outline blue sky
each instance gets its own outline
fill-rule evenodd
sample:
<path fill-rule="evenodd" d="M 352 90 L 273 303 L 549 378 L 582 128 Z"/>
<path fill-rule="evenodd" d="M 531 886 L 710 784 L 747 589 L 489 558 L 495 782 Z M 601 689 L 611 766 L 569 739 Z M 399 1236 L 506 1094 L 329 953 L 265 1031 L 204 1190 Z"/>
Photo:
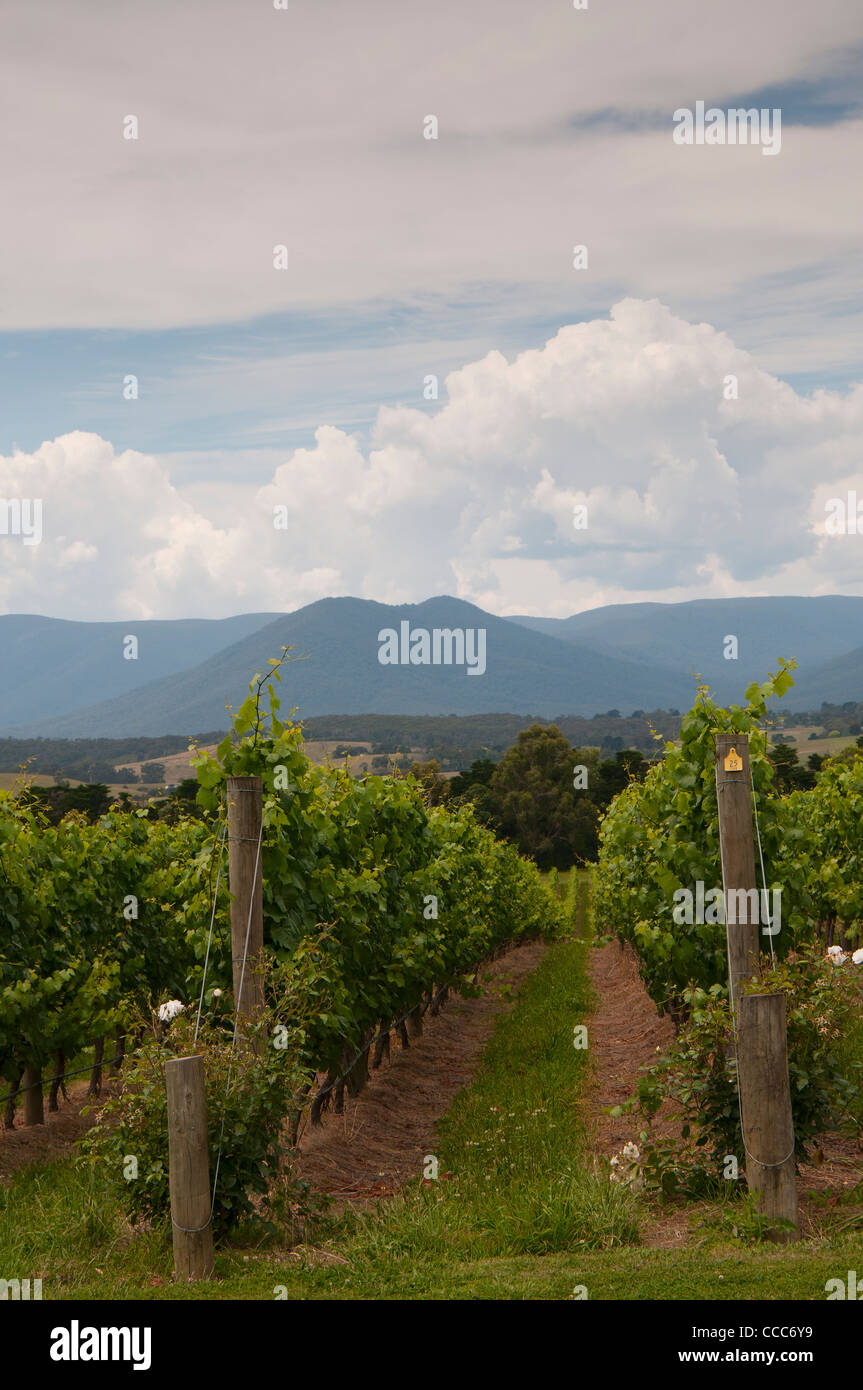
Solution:
<path fill-rule="evenodd" d="M 35 450 L 43 441 L 77 429 L 98 433 L 122 449 L 164 453 L 290 448 L 310 443 L 317 425 L 332 424 L 367 439 L 379 406 L 405 404 L 432 413 L 437 407 L 424 399 L 423 380 L 431 372 L 442 382 L 448 373 L 496 348 L 508 356 L 542 344 L 564 326 L 588 319 L 572 290 L 572 304 L 554 316 L 522 313 L 500 321 L 501 298 L 518 298 L 518 285 L 495 289 L 492 301 L 477 298 L 432 306 L 352 306 L 349 314 L 271 315 L 248 322 L 142 332 L 82 329 L 4 333 L 0 342 L 0 452 Z M 785 370 L 780 375 L 803 395 L 819 388 L 844 389 L 863 375 L 860 357 L 851 346 L 847 359 L 808 371 Z M 123 399 L 123 380 L 130 371 L 139 377 L 138 400 Z M 782 293 L 770 276 L 751 292 L 753 296 Z M 746 347 L 745 314 L 734 340 Z M 624 286 L 607 287 L 610 303 L 623 295 Z M 838 312 L 856 317 L 860 307 L 848 302 Z M 793 279 L 799 285 L 806 273 L 798 270 Z"/>
<path fill-rule="evenodd" d="M 34 449 L 45 439 L 76 429 L 98 432 L 119 447 L 157 453 L 294 446 L 310 442 L 317 425 L 330 424 L 366 435 L 381 404 L 406 404 L 431 411 L 436 407 L 424 399 L 423 381 L 428 372 L 440 377 L 495 348 L 509 355 L 544 342 L 563 325 L 585 317 L 573 308 L 554 319 L 542 316 L 499 322 L 501 291 L 497 289 L 493 301 L 419 306 L 352 306 L 350 313 L 324 312 L 317 315 L 271 315 L 251 322 L 132 333 L 115 330 L 38 331 L 7 334 L 0 390 L 3 448 Z M 139 376 L 139 399 L 123 400 L 122 382 L 129 371 Z"/>

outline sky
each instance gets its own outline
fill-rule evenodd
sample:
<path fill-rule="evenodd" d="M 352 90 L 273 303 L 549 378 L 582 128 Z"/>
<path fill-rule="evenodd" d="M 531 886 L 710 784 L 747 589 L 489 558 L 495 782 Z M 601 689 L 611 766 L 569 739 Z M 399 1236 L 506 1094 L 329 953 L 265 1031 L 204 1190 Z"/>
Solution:
<path fill-rule="evenodd" d="M 857 0 L 728 0 L 719 8 L 688 0 L 522 0 L 287 0 L 149 0 L 4 2 L 0 101 L 0 610 L 82 619 L 206 616 L 295 607 L 334 593 L 402 603 L 450 592 L 497 613 L 567 614 L 607 603 L 771 594 L 863 593 L 863 534 L 828 531 L 831 500 L 863 492 L 863 82 L 863 12 Z M 674 112 L 695 107 L 780 111 L 778 144 L 677 144 Z M 41 504 L 39 543 L 17 532 L 9 504 Z"/>

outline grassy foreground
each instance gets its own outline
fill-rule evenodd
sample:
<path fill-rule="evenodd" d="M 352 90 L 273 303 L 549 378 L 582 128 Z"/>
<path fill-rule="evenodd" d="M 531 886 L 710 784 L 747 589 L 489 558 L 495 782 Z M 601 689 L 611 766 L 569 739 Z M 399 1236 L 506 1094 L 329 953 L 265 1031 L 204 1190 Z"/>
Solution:
<path fill-rule="evenodd" d="M 417 1181 L 371 1210 L 321 1218 L 306 1230 L 303 1246 L 280 1250 L 277 1238 L 218 1251 L 214 1281 L 188 1289 L 172 1285 L 170 1239 L 163 1231 L 135 1235 L 89 1174 L 67 1159 L 25 1171 L 0 1191 L 0 1278 L 42 1278 L 44 1299 L 566 1299 L 585 1295 L 591 1299 L 824 1299 L 824 1283 L 860 1263 L 860 1233 L 783 1249 L 739 1245 L 709 1223 L 695 1233 L 689 1251 L 648 1250 L 638 1244 L 650 1212 L 637 1196 L 608 1181 L 608 1171 L 588 1153 L 583 1096 L 590 1052 L 574 1046 L 574 1028 L 589 1021 L 591 1001 L 586 969 L 590 947 L 586 938 L 553 943 L 535 972 L 522 984 L 514 1010 L 500 1017 L 473 1084 L 459 1095 L 440 1127 L 437 1181 Z"/>

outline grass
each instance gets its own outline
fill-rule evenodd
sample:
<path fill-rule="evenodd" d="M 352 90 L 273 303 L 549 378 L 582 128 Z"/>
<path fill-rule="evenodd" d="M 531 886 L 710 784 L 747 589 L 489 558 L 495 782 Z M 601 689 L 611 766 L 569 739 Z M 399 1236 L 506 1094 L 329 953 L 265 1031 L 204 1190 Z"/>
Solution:
<path fill-rule="evenodd" d="M 775 731 L 792 737 L 801 762 L 805 765 L 809 755 L 815 753 L 825 756 L 832 756 L 855 744 L 857 736 L 840 734 L 829 737 L 827 728 L 816 730 L 809 726 L 792 726 Z M 818 737 L 813 739 L 809 737 L 814 732 L 818 732 Z"/>
<path fill-rule="evenodd" d="M 41 787 L 48 787 L 57 785 L 57 778 L 53 775 L 16 771 L 14 772 L 0 772 L 0 790 L 9 791 L 15 791 L 22 782 Z M 77 779 L 69 778 L 69 785 L 74 787 L 83 784 Z"/>
<path fill-rule="evenodd" d="M 214 1281 L 189 1288 L 172 1284 L 170 1243 L 164 1231 L 133 1233 L 91 1173 L 68 1159 L 25 1170 L 0 1191 L 0 1278 L 43 1278 L 43 1298 L 124 1299 L 209 1299 L 524 1300 L 568 1299 L 583 1285 L 590 1299 L 823 1299 L 825 1282 L 859 1265 L 859 1231 L 782 1248 L 740 1245 L 729 1238 L 720 1209 L 679 1211 L 680 1222 L 693 1228 L 687 1250 L 647 1250 L 638 1242 L 653 1213 L 633 1193 L 609 1182 L 607 1170 L 591 1158 L 585 1129 L 584 1094 L 590 1054 L 573 1046 L 573 1029 L 588 1020 L 592 1005 L 586 967 L 590 944 L 585 938 L 553 942 L 536 971 L 521 984 L 513 1011 L 500 1016 L 472 1085 L 460 1093 L 439 1128 L 438 1180 L 425 1182 L 419 1175 L 400 1194 L 367 1210 L 324 1216 L 307 1226 L 304 1244 L 288 1251 L 272 1237 L 218 1250 Z M 581 904 L 581 922 L 589 923 L 589 876 L 581 872 L 569 891 Z"/>
<path fill-rule="evenodd" d="M 426 1255 L 444 1241 L 451 1254 L 468 1260 L 494 1256 L 550 1253 L 568 1249 L 610 1248 L 637 1240 L 636 1205 L 628 1193 L 609 1184 L 605 1173 L 594 1172 L 587 1160 L 582 1099 L 588 1052 L 573 1046 L 573 1029 L 589 1020 L 591 1001 L 584 968 L 587 945 L 581 940 L 554 943 L 537 969 L 520 987 L 517 1009 L 500 1020 L 473 1084 L 460 1094 L 440 1126 L 439 1170 L 448 1177 L 410 1188 L 372 1214 L 352 1217 L 353 1239 L 373 1256 L 388 1251 L 415 1257 Z"/>

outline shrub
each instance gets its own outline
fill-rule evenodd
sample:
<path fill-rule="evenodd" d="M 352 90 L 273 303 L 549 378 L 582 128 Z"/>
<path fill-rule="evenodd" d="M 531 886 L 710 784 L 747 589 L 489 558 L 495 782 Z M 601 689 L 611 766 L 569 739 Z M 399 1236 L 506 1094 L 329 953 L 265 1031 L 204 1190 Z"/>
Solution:
<path fill-rule="evenodd" d="M 638 1107 L 650 1126 L 641 1134 L 642 1172 L 649 1186 L 694 1195 L 721 1185 L 726 1155 L 735 1155 L 742 1170 L 745 1160 L 741 1136 L 736 1064 L 728 1055 L 731 1032 L 730 1006 L 720 986 L 707 991 L 693 987 L 688 993 L 690 1020 L 661 1058 L 642 1073 L 636 1096 L 624 1108 Z M 814 949 L 792 953 L 745 987 L 753 993 L 786 993 L 790 1088 L 797 1161 L 807 1158 L 814 1140 L 826 1131 L 845 1125 L 863 1132 L 863 1017 L 859 1006 L 863 970 L 834 964 Z M 650 1125 L 665 1101 L 671 1104 L 666 1112 L 681 1121 L 681 1141 L 655 1136 Z"/>
<path fill-rule="evenodd" d="M 233 1019 L 213 999 L 214 1013 L 203 1019 L 195 1040 L 195 1007 L 173 1019 L 167 1028 L 152 1019 L 148 1037 L 135 1055 L 127 1060 L 122 1089 L 99 1108 L 98 1122 L 81 1143 L 81 1160 L 99 1170 L 133 1223 L 144 1219 L 160 1226 L 169 1220 L 170 1212 L 165 1063 L 172 1058 L 194 1055 L 204 1056 L 210 1181 L 216 1184 L 211 1217 L 216 1238 L 247 1220 L 272 1228 L 267 1215 L 285 1196 L 277 1185 L 287 1144 L 281 1134 L 305 1079 L 299 1060 L 305 1036 L 305 1024 L 316 1002 L 303 998 L 300 977 L 280 976 L 280 997 L 273 999 L 274 971 L 268 972 L 269 1003 L 253 1026 L 242 1020 L 233 1046 Z M 137 1161 L 131 1177 L 129 1158 Z"/>

